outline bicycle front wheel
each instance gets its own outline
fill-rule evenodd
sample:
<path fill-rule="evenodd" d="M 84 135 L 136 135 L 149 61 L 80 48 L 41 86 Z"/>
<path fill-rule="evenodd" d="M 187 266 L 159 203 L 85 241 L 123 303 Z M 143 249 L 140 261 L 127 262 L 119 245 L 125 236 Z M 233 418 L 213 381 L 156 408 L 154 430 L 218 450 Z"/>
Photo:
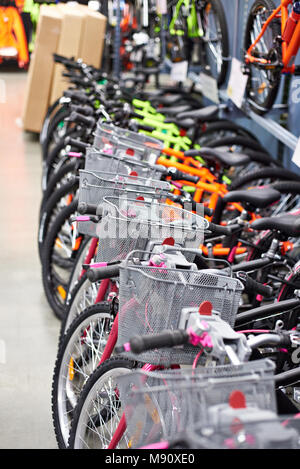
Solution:
<path fill-rule="evenodd" d="M 88 308 L 73 322 L 68 331 L 61 339 L 54 371 L 52 389 L 52 413 L 55 432 L 59 448 L 66 448 L 74 410 L 83 387 L 89 377 L 99 364 L 111 327 L 113 320 L 111 312 L 111 305 L 104 303 L 99 303 Z"/>
<path fill-rule="evenodd" d="M 263 114 L 271 109 L 275 101 L 280 83 L 281 73 L 278 69 L 269 70 L 257 67 L 255 64 L 249 64 L 248 68 L 249 76 L 246 91 L 246 96 L 251 107 L 257 114 Z M 245 32 L 244 48 L 246 52 L 254 42 L 261 32 L 266 21 L 276 7 L 272 0 L 256 0 L 254 3 L 249 15 Z M 281 61 L 280 47 L 275 47 L 276 43 L 276 38 L 281 36 L 281 29 L 279 20 L 275 18 L 271 23 L 258 43 L 252 53 L 255 57 L 264 58 L 273 62 L 276 60 Z"/>
<path fill-rule="evenodd" d="M 135 367 L 135 363 L 124 358 L 116 357 L 107 360 L 98 367 L 90 377 L 83 389 L 75 409 L 73 420 L 70 432 L 69 445 L 69 449 L 107 449 L 118 426 L 123 413 L 124 409 L 120 400 L 117 386 L 119 377 L 130 372 Z M 122 449 L 128 448 L 129 442 L 125 432 L 118 445 L 118 449 Z"/>
<path fill-rule="evenodd" d="M 219 0 L 206 0 L 201 10 L 200 15 L 202 23 L 203 33 L 202 41 L 205 65 L 209 70 L 210 73 L 217 81 L 219 87 L 225 82 L 227 74 L 229 62 L 229 45 L 228 32 L 225 14 L 222 4 Z"/>

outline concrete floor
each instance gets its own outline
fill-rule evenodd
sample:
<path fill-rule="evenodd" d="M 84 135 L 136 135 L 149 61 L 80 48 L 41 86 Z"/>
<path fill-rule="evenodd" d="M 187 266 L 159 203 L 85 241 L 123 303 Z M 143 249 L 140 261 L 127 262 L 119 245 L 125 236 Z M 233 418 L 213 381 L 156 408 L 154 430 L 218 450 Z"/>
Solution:
<path fill-rule="evenodd" d="M 57 349 L 57 342 L 60 323 L 54 316 L 47 304 L 43 291 L 37 247 L 38 212 L 41 196 L 41 156 L 38 138 L 34 135 L 23 133 L 20 124 L 25 91 L 26 73 L 18 70 L 14 67 L 0 66 L 0 73 L 0 253 L 0 449 L 48 449 L 57 448 L 52 424 L 51 411 L 51 388 L 52 376 Z"/>

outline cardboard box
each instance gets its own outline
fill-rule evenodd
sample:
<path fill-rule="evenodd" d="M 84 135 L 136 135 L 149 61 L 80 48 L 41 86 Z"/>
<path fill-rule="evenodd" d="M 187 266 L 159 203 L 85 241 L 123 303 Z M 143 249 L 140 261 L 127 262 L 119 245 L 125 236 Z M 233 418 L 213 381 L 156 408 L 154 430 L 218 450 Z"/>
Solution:
<path fill-rule="evenodd" d="M 71 7 L 66 4 L 59 4 L 56 8 L 63 13 L 63 19 L 60 36 L 58 44 L 57 53 L 62 56 L 79 58 L 79 55 L 81 34 L 85 12 L 79 9 Z M 57 99 L 62 96 L 64 90 L 68 88 L 70 84 L 67 78 L 62 76 L 62 72 L 66 71 L 64 66 L 61 64 L 55 64 L 51 94 L 50 103 L 51 104 Z"/>
<path fill-rule="evenodd" d="M 31 58 L 28 76 L 24 110 L 23 115 L 23 129 L 35 132 L 40 132 L 49 105 L 56 101 L 70 85 L 69 80 L 61 74 L 66 70 L 63 65 L 54 63 L 53 56 L 54 52 L 67 57 L 81 58 L 86 63 L 99 68 L 102 61 L 107 18 L 101 14 L 75 2 L 66 4 L 60 3 L 54 6 L 42 6 L 40 11 L 35 48 Z"/>
<path fill-rule="evenodd" d="M 48 6 L 42 5 L 40 11 L 40 15 L 37 30 L 35 49 L 31 57 L 27 79 L 25 100 L 23 114 L 23 128 L 26 130 L 39 133 L 41 129 L 44 118 L 48 108 L 51 89 L 52 77 L 54 69 L 53 55 L 57 50 L 62 23 L 63 15 L 58 9 Z"/>
<path fill-rule="evenodd" d="M 84 6 L 80 4 L 80 6 L 86 13 L 83 24 L 81 33 L 80 44 L 79 53 L 78 51 L 79 58 L 82 58 L 84 62 L 88 64 L 99 68 L 101 67 L 104 45 L 106 29 L 107 18 L 103 15 L 101 13 L 95 12 Z"/>

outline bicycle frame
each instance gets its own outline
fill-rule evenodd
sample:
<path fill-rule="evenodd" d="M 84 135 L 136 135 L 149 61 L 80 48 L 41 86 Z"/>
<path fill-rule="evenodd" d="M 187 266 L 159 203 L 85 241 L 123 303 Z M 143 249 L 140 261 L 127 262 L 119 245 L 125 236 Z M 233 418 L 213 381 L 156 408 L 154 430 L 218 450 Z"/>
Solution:
<path fill-rule="evenodd" d="M 281 35 L 283 35 L 289 16 L 288 6 L 293 4 L 293 0 L 281 0 L 281 4 L 274 10 L 265 23 L 260 33 L 254 42 L 249 48 L 246 55 L 246 63 L 256 64 L 263 67 L 263 68 L 270 69 L 278 67 L 282 68 L 282 73 L 295 73 L 295 64 L 293 63 L 300 46 L 300 20 L 296 27 L 289 43 L 283 40 L 281 45 L 282 51 L 282 64 L 273 64 L 266 59 L 254 57 L 251 55 L 253 50 L 265 33 L 272 20 L 279 17 L 281 18 Z"/>

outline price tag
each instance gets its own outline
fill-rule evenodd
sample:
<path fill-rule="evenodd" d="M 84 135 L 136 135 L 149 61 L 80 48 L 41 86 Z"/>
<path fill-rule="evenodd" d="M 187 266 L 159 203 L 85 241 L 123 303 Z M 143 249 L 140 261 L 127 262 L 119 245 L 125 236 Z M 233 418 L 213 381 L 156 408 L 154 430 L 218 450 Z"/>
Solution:
<path fill-rule="evenodd" d="M 133 51 L 130 55 L 130 59 L 132 62 L 136 62 L 138 63 L 142 61 L 143 55 L 143 50 L 141 49 L 140 49 Z"/>
<path fill-rule="evenodd" d="M 242 73 L 242 63 L 238 59 L 234 58 L 232 60 L 231 71 L 227 91 L 229 97 L 238 108 L 242 107 L 243 100 L 245 92 L 248 79 L 248 76 Z"/>
<path fill-rule="evenodd" d="M 181 61 L 183 62 L 173 63 L 172 62 L 172 66 L 170 76 L 171 80 L 178 82 L 183 82 L 185 81 L 187 77 L 188 67 L 188 61 Z"/>
<path fill-rule="evenodd" d="M 299 168 L 300 166 L 300 138 L 299 136 L 295 151 L 294 152 L 292 159 L 292 162 L 296 164 Z"/>
<path fill-rule="evenodd" d="M 201 72 L 199 78 L 201 89 L 202 94 L 213 102 L 217 104 L 219 104 L 218 86 L 217 83 L 216 79 L 206 74 Z"/>
<path fill-rule="evenodd" d="M 76 249 L 75 248 L 77 235 L 77 223 L 76 221 L 72 223 L 73 230 L 72 233 L 72 250 Z"/>
<path fill-rule="evenodd" d="M 167 0 L 157 0 L 157 13 L 160 14 L 164 15 L 167 14 Z"/>

